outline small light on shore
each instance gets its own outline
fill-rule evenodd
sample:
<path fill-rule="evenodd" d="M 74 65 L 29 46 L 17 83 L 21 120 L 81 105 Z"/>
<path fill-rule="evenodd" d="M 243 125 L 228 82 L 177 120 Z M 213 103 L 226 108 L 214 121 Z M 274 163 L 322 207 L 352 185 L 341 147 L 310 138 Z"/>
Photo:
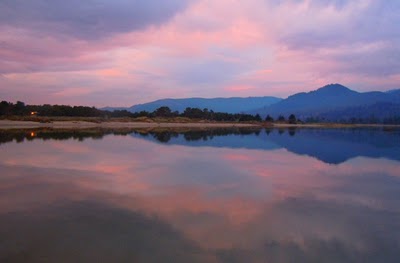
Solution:
<path fill-rule="evenodd" d="M 32 117 L 33 115 L 37 115 L 37 112 L 36 111 L 32 111 L 31 113 Z"/>
<path fill-rule="evenodd" d="M 35 137 L 36 136 L 35 132 L 31 132 L 30 135 L 31 137 Z"/>

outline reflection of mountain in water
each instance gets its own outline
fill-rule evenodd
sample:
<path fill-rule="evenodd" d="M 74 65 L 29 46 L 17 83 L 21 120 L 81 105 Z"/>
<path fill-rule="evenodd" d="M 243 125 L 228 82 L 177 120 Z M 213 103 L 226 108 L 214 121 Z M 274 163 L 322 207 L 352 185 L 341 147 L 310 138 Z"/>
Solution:
<path fill-rule="evenodd" d="M 172 144 L 190 146 L 203 146 L 270 150 L 284 148 L 293 153 L 312 156 L 326 163 L 337 164 L 344 162 L 349 159 L 361 156 L 375 158 L 386 158 L 396 160 L 400 160 L 400 130 L 386 131 L 382 129 L 274 129 L 261 132 L 253 130 L 245 134 L 242 132 L 236 132 L 216 133 L 212 131 L 194 131 L 181 133 L 166 131 L 162 132 L 132 133 L 131 136 L 138 137 L 167 144 Z"/>
<path fill-rule="evenodd" d="M 384 158 L 400 160 L 400 130 L 390 132 L 379 129 L 303 129 L 297 131 L 295 137 L 285 136 L 279 136 L 273 135 L 269 138 L 279 145 L 296 154 L 305 154 L 316 158 L 326 163 L 338 164 L 346 161 L 346 160 L 360 156 L 375 158 Z"/>
<path fill-rule="evenodd" d="M 97 129 L 60 131 L 54 130 L 38 130 L 0 131 L 0 144 L 13 141 L 20 142 L 37 139 L 46 140 L 67 140 L 71 139 L 82 140 L 87 138 L 100 139 L 107 135 L 129 135 L 136 138 L 141 138 L 151 141 L 165 144 L 191 146 L 200 147 L 200 146 L 270 150 L 284 148 L 291 152 L 298 154 L 312 156 L 326 163 L 337 164 L 344 162 L 349 159 L 361 156 L 375 158 L 386 158 L 400 161 L 400 129 L 387 131 L 379 128 L 371 129 L 271 129 L 266 130 L 254 128 L 249 129 L 241 128 L 216 128 L 218 129 L 196 130 L 148 130 L 138 129 L 115 130 Z"/>

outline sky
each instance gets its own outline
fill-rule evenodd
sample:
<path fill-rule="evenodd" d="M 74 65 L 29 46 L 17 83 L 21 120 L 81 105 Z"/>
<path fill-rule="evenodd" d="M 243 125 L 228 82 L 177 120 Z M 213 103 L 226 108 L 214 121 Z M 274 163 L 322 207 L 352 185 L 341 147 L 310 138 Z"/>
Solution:
<path fill-rule="evenodd" d="M 19 100 L 29 104 L 63 104 L 97 106 L 129 106 L 163 98 L 276 96 L 284 98 L 294 93 L 313 90 L 331 83 L 340 83 L 356 91 L 387 90 L 400 88 L 400 1 L 361 0 L 132 0 L 0 0 L 0 100 L 15 102 Z"/>

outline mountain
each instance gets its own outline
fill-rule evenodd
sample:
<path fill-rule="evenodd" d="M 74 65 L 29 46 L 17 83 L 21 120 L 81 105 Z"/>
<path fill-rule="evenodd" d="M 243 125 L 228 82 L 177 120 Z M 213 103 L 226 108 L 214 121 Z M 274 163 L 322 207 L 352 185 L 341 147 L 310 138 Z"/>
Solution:
<path fill-rule="evenodd" d="M 388 124 L 393 123 L 400 123 L 400 103 L 396 104 L 397 103 L 383 102 L 379 102 L 374 104 L 350 107 L 342 109 L 332 110 L 318 115 L 319 118 L 322 119 L 340 122 L 351 121 L 352 119 L 356 122 L 363 122 L 374 123 L 383 121 L 383 122 Z M 361 119 L 361 121 L 358 120 Z"/>
<path fill-rule="evenodd" d="M 245 112 L 249 111 L 276 103 L 282 100 L 282 99 L 275 97 L 268 96 L 264 97 L 252 97 L 242 98 L 238 97 L 228 98 L 195 98 L 173 99 L 162 99 L 147 103 L 135 105 L 129 108 L 124 108 L 131 112 L 138 112 L 143 111 L 152 112 L 158 108 L 164 106 L 168 106 L 172 111 L 176 111 L 183 112 L 187 107 L 204 109 L 205 108 L 217 112 L 238 113 Z M 113 110 L 118 109 L 109 107 L 106 109 Z"/>
<path fill-rule="evenodd" d="M 352 90 L 340 84 L 331 84 L 310 92 L 304 92 L 295 94 L 277 103 L 255 110 L 249 113 L 258 113 L 264 117 L 268 114 L 274 117 L 281 115 L 287 116 L 292 113 L 301 118 L 314 117 L 321 117 L 333 116 L 330 112 L 337 112 L 341 111 L 346 113 L 349 118 L 359 117 L 351 112 L 360 112 L 360 108 L 364 111 L 364 115 L 370 116 L 374 114 L 378 118 L 395 115 L 400 115 L 396 105 L 400 103 L 400 92 L 396 91 L 388 92 L 377 92 L 379 91 L 361 93 Z"/>
<path fill-rule="evenodd" d="M 400 89 L 392 89 L 394 90 L 390 90 L 386 91 L 386 93 L 395 94 L 400 94 Z"/>
<path fill-rule="evenodd" d="M 263 118 L 268 114 L 275 118 L 282 114 L 287 118 L 290 114 L 294 114 L 299 118 L 304 120 L 310 118 L 328 121 L 333 121 L 346 122 L 355 121 L 360 122 L 361 117 L 363 121 L 376 122 L 374 121 L 392 123 L 397 122 L 400 118 L 400 89 L 397 89 L 384 92 L 375 91 L 369 92 L 357 92 L 339 84 L 330 84 L 310 92 L 301 92 L 288 97 L 287 99 L 282 99 L 275 97 L 254 97 L 242 98 L 238 97 L 228 98 L 213 98 L 209 99 L 201 98 L 163 99 L 154 101 L 147 103 L 135 105 L 129 108 L 114 108 L 108 107 L 102 109 L 109 110 L 121 110 L 125 109 L 131 112 L 138 112 L 143 111 L 152 112 L 158 108 L 163 106 L 167 106 L 173 111 L 177 111 L 181 113 L 188 107 L 202 109 L 207 108 L 216 112 L 260 114 Z"/>

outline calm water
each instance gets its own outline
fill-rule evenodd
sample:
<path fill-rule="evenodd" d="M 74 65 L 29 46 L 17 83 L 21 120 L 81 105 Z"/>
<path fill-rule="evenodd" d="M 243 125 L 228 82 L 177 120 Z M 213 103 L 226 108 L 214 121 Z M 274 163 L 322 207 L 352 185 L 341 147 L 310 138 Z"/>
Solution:
<path fill-rule="evenodd" d="M 158 132 L 134 131 L 111 131 L 55 132 L 43 130 L 0 132 L 0 262 L 400 262 L 400 131 L 376 129 L 324 130 L 219 130 L 210 131 Z"/>

